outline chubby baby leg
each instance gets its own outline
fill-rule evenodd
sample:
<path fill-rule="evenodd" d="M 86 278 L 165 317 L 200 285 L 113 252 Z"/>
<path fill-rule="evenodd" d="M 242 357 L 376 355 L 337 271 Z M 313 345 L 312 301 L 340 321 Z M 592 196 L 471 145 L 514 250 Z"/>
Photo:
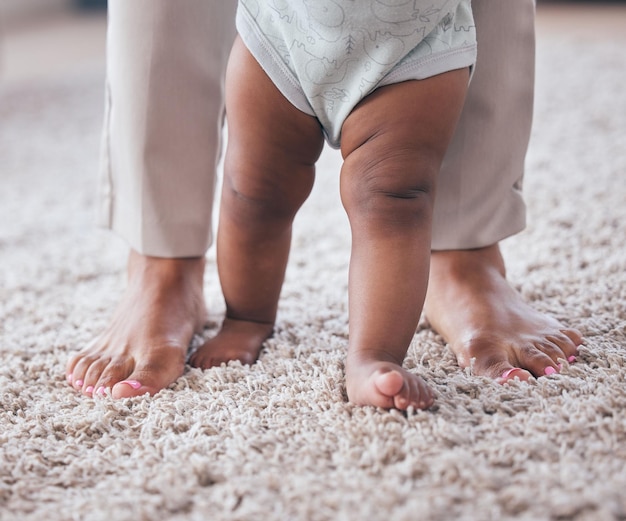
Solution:
<path fill-rule="evenodd" d="M 468 82 L 468 70 L 451 71 L 423 81 L 410 81 L 378 89 L 359 104 L 345 122 L 342 131 L 342 153 L 345 160 L 341 176 L 341 196 L 351 224 L 352 238 L 349 284 L 349 344 L 346 371 L 347 396 L 354 403 L 401 409 L 409 407 L 426 408 L 433 403 L 433 395 L 420 377 L 401 367 L 422 311 L 428 280 L 431 239 L 431 226 L 437 174 L 461 110 Z"/>
<path fill-rule="evenodd" d="M 225 321 L 220 332 L 197 351 L 191 358 L 192 365 L 205 368 L 233 360 L 251 363 L 257 359 L 263 342 L 272 332 L 290 248 L 292 223 L 297 211 L 308 196 L 314 181 L 315 163 L 323 147 L 323 135 L 316 119 L 296 109 L 273 84 L 239 39 L 233 49 L 226 75 L 226 107 L 228 118 L 229 138 L 225 161 L 223 186 L 217 242 L 218 270 L 227 308 Z"/>

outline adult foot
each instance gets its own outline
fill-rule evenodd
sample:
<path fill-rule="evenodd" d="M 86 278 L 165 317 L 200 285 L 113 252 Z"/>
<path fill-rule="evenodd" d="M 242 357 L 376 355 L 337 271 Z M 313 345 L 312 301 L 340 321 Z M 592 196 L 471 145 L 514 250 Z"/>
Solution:
<path fill-rule="evenodd" d="M 207 317 L 203 293 L 204 258 L 170 259 L 145 256 L 131 250 L 128 263 L 128 286 L 106 330 L 88 347 L 73 357 L 67 365 L 66 376 L 70 385 L 88 395 L 106 394 L 108 388 L 114 398 L 132 397 L 148 393 L 152 395 L 171 384 L 183 373 L 188 346 L 194 334 L 202 330 Z"/>
<path fill-rule="evenodd" d="M 565 326 L 553 318 L 537 311 L 524 302 L 520 294 L 511 287 L 506 279 L 504 260 L 497 244 L 485 248 L 472 250 L 438 251 L 432 253 L 429 285 L 424 309 L 431 326 L 445 339 L 456 356 L 460 366 L 464 368 L 471 365 L 473 373 L 490 377 L 502 383 L 517 377 L 521 380 L 553 374 L 560 371 L 563 361 L 573 362 L 583 339 L 579 331 Z"/>
<path fill-rule="evenodd" d="M 433 404 L 434 398 L 431 390 L 420 376 L 409 372 L 393 361 L 386 361 L 375 355 L 370 357 L 359 354 L 348 354 L 346 365 L 346 386 L 349 401 L 357 405 L 369 405 L 388 409 L 395 408 L 401 410 L 406 410 L 411 406 L 418 409 L 426 409 Z"/>
<path fill-rule="evenodd" d="M 206 369 L 236 360 L 244 364 L 252 364 L 257 360 L 264 341 L 272 334 L 273 324 L 260 323 L 226 318 L 220 330 L 216 336 L 210 339 L 193 354 L 190 359 L 190 364 L 195 367 Z"/>

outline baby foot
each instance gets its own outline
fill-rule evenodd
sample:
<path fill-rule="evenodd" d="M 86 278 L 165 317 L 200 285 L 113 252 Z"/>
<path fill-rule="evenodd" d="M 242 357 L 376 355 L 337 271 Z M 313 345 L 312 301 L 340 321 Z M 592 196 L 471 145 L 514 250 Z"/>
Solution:
<path fill-rule="evenodd" d="M 238 360 L 245 365 L 253 364 L 257 360 L 264 341 L 271 336 L 274 324 L 253 322 L 226 318 L 216 336 L 210 339 L 193 354 L 190 359 L 190 364 L 195 367 L 206 369 L 217 366 L 230 361 Z"/>
<path fill-rule="evenodd" d="M 426 409 L 434 403 L 434 398 L 431 390 L 421 377 L 406 370 L 395 363 L 373 359 L 369 360 L 359 357 L 349 355 L 346 364 L 346 384 L 349 402 L 359 405 L 369 405 L 388 409 L 395 408 L 401 410 L 406 410 L 411 406 L 418 409 Z"/>

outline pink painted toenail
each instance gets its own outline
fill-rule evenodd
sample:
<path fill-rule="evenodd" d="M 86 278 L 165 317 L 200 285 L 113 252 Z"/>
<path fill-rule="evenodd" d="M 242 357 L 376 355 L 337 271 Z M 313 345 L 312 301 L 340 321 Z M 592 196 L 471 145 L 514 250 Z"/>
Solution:
<path fill-rule="evenodd" d="M 86 393 L 89 394 L 93 393 L 94 387 L 92 386 L 88 386 L 85 390 Z"/>
<path fill-rule="evenodd" d="M 502 374 L 501 378 L 505 379 L 509 378 L 512 373 L 516 371 L 522 371 L 522 369 L 520 368 L 515 368 L 515 367 L 506 371 Z"/>
<path fill-rule="evenodd" d="M 139 382 L 134 380 L 127 380 L 119 382 L 121 384 L 126 384 L 136 390 L 140 388 L 143 385 Z"/>
<path fill-rule="evenodd" d="M 66 378 L 69 383 L 73 383 L 72 382 L 73 375 L 71 373 L 67 375 Z"/>
<path fill-rule="evenodd" d="M 74 386 L 78 388 L 80 388 L 84 385 L 84 381 L 80 379 L 74 382 Z"/>
<path fill-rule="evenodd" d="M 99 395 L 104 396 L 106 394 L 106 390 L 104 386 L 100 386 L 96 391 L 96 394 Z"/>
<path fill-rule="evenodd" d="M 544 371 L 545 375 L 549 376 L 554 374 L 557 373 L 557 370 L 551 366 L 547 366 Z"/>
<path fill-rule="evenodd" d="M 576 361 L 576 356 L 571 356 L 569 357 L 568 357 L 567 361 L 570 363 L 572 363 Z"/>

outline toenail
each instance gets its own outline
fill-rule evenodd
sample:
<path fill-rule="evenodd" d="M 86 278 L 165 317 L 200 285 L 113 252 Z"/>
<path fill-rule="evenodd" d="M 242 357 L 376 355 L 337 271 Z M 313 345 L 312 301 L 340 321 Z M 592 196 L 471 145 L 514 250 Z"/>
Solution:
<path fill-rule="evenodd" d="M 74 382 L 74 386 L 78 388 L 82 388 L 83 384 L 84 386 L 84 381 L 80 379 Z"/>
<path fill-rule="evenodd" d="M 104 386 L 100 386 L 96 391 L 96 394 L 99 395 L 104 396 L 106 394 L 106 390 Z"/>
<path fill-rule="evenodd" d="M 568 357 L 567 361 L 570 363 L 572 363 L 576 361 L 576 356 L 575 356 L 571 355 L 573 356 Z"/>
<path fill-rule="evenodd" d="M 93 393 L 94 388 L 93 386 L 89 386 L 85 389 L 85 393 L 89 394 Z"/>
<path fill-rule="evenodd" d="M 135 390 L 140 388 L 142 384 L 140 382 L 133 380 L 127 380 L 119 382 L 121 384 L 126 384 L 135 389 Z"/>
<path fill-rule="evenodd" d="M 506 371 L 502 374 L 501 378 L 505 379 L 509 378 L 512 373 L 516 371 L 523 371 L 521 370 L 523 369 L 514 367 Z"/>
<path fill-rule="evenodd" d="M 69 383 L 73 383 L 72 382 L 73 375 L 71 373 L 67 375 L 66 378 Z"/>
<path fill-rule="evenodd" d="M 554 374 L 557 373 L 557 370 L 551 366 L 547 366 L 544 371 L 545 375 L 549 376 Z"/>

